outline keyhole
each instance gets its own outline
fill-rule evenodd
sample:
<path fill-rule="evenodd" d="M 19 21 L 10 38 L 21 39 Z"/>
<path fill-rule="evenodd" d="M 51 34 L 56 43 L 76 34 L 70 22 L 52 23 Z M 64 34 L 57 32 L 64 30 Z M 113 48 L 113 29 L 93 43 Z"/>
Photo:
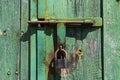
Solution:
<path fill-rule="evenodd" d="M 65 59 L 66 55 L 66 53 L 64 51 L 60 50 L 57 52 L 57 59 Z"/>

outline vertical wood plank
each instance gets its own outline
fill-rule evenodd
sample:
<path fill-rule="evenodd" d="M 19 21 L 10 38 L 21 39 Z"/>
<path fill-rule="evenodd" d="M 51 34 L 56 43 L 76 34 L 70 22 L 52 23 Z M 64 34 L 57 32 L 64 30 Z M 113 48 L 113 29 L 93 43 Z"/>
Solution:
<path fill-rule="evenodd" d="M 54 25 L 48 25 L 50 26 L 46 25 L 45 34 L 46 34 L 45 39 L 45 56 L 46 54 L 45 59 L 46 73 L 46 80 L 54 80 L 55 78 L 54 77 L 55 73 L 55 69 L 53 68 L 55 68 L 54 63 L 54 45 L 55 47 L 54 43 L 55 44 L 54 42 L 55 38 L 54 37 L 55 33 L 54 35 L 55 30 L 54 29 Z"/>
<path fill-rule="evenodd" d="M 60 46 L 58 45 L 63 44 L 64 46 L 65 42 L 66 30 L 66 28 L 64 24 L 58 24 L 57 27 L 57 45 Z"/>
<path fill-rule="evenodd" d="M 103 4 L 104 2 L 103 6 L 104 6 L 103 10 L 104 16 L 103 15 L 104 23 L 104 30 L 103 28 L 104 32 L 104 72 L 105 70 L 104 74 L 105 80 L 120 80 L 120 63 L 119 65 L 120 61 L 120 57 L 119 59 L 120 53 L 120 35 L 119 37 L 120 30 L 119 32 L 120 28 L 120 19 L 119 21 L 120 17 L 120 2 L 116 0 L 111 1 L 107 0 L 103 0 Z"/>
<path fill-rule="evenodd" d="M 97 28 L 99 29 L 93 28 L 83 28 L 82 30 L 82 34 L 83 42 L 82 40 L 83 55 L 83 61 L 82 59 L 83 63 L 83 79 L 90 80 L 102 80 L 102 76 L 101 69 L 102 66 L 100 62 L 101 62 L 101 38 L 100 40 L 101 36 L 101 32 L 100 30 L 102 29 Z"/>
<path fill-rule="evenodd" d="M 71 27 L 68 26 L 66 30 L 67 31 L 66 34 L 66 46 L 67 48 L 66 49 L 68 53 L 69 59 L 69 69 L 68 67 L 69 70 L 67 78 L 70 80 L 76 79 L 80 80 L 84 79 L 81 77 L 83 77 L 82 73 L 83 74 L 82 64 L 82 60 L 81 58 L 79 63 L 76 58 L 78 57 L 75 57 L 75 52 L 79 49 L 83 50 L 82 49 L 82 44 L 81 37 L 82 33 L 81 32 L 81 28 L 77 28 Z"/>
<path fill-rule="evenodd" d="M 51 18 L 49 19 L 55 18 L 54 9 L 55 8 L 54 5 L 54 0 L 47 0 L 46 3 L 46 9 L 45 18 L 49 18 L 47 19 Z"/>
<path fill-rule="evenodd" d="M 37 68 L 36 61 L 36 28 L 32 26 L 31 25 L 30 31 L 31 35 L 30 33 L 30 80 L 36 80 L 36 74 L 37 76 L 36 71 L 36 66 Z M 37 0 L 30 0 L 30 20 L 33 20 L 31 21 L 36 20 L 37 20 Z"/>
<path fill-rule="evenodd" d="M 30 0 L 30 20 L 34 21 L 32 20 L 37 20 L 37 13 L 38 15 L 37 10 L 37 0 Z"/>
<path fill-rule="evenodd" d="M 101 6 L 100 8 L 101 5 L 100 0 L 91 0 L 93 1 L 89 0 L 60 0 L 62 1 L 54 0 L 38 0 L 38 14 L 39 16 L 37 17 L 42 18 L 51 18 L 62 19 L 66 18 L 64 19 L 69 18 L 81 18 L 100 17 L 100 10 Z"/>
<path fill-rule="evenodd" d="M 37 59 L 36 57 L 37 61 L 37 80 L 46 80 L 46 72 L 45 59 L 46 56 L 45 51 L 46 53 L 45 48 L 45 40 L 46 42 L 45 37 L 45 30 L 46 29 L 42 28 L 38 30 L 37 31 Z"/>
<path fill-rule="evenodd" d="M 47 4 L 46 6 L 47 0 L 38 0 L 38 18 L 42 18 L 40 19 L 45 18 L 46 12 L 46 8 Z"/>
<path fill-rule="evenodd" d="M 19 70 L 19 62 L 20 46 L 20 37 L 19 33 L 20 27 L 20 11 L 19 13 L 20 7 L 20 2 L 17 0 L 10 0 L 12 1 L 6 0 L 0 0 L 0 16 L 1 20 L 0 25 L 0 34 L 1 32 L 0 39 L 0 68 L 1 66 L 0 71 L 0 80 L 14 80 L 19 79 L 19 75 L 15 75 L 16 70 L 20 71 Z M 16 4 L 11 4 L 14 3 Z M 14 17 L 15 16 L 17 17 Z M 9 72 L 11 73 L 8 73 Z"/>
<path fill-rule="evenodd" d="M 70 65 L 68 65 L 72 67 L 69 67 L 70 71 L 69 70 L 68 78 L 71 80 L 75 79 L 84 80 L 82 79 L 89 80 L 102 80 L 101 63 L 101 37 L 100 30 L 102 29 L 86 28 L 73 28 L 69 27 L 67 28 L 66 43 L 67 47 L 68 55 L 70 55 L 69 57 Z M 75 62 L 74 55 L 75 57 L 74 53 L 79 49 L 81 49 L 83 54 L 79 62 Z M 71 66 L 75 63 L 76 63 L 75 67 Z"/>
<path fill-rule="evenodd" d="M 101 6 L 101 3 L 100 2 L 102 1 L 98 0 L 91 0 L 93 1 L 89 0 L 85 0 L 84 3 L 84 18 L 91 17 L 100 17 L 100 13 L 101 9 L 100 10 Z"/>
<path fill-rule="evenodd" d="M 31 30 L 32 33 L 34 30 L 34 34 L 31 35 L 30 40 L 30 80 L 36 80 L 36 36 L 35 32 L 36 34 L 36 29 L 32 28 L 31 27 L 32 32 Z"/>
<path fill-rule="evenodd" d="M 67 0 L 65 1 L 66 0 L 57 1 L 59 0 L 54 0 L 54 12 L 55 18 L 59 19 L 63 19 L 67 17 L 67 13 L 66 15 L 67 11 L 67 5 L 66 7 L 67 3 L 66 4 Z"/>
<path fill-rule="evenodd" d="M 29 41 L 30 37 L 29 39 L 30 33 L 27 21 L 28 21 L 29 15 L 28 16 L 29 12 L 28 14 L 29 10 L 28 11 L 29 7 L 28 9 L 29 5 L 29 2 L 26 0 L 21 0 L 21 6 L 20 4 L 21 8 L 21 11 L 20 9 L 21 13 L 20 16 L 21 14 L 20 18 L 21 16 L 21 49 L 20 47 L 21 51 L 21 60 L 20 58 L 21 62 L 21 66 L 19 67 L 21 67 L 20 74 L 20 79 L 23 80 L 28 80 L 29 79 L 29 75 L 28 77 L 29 74 L 28 75 L 29 72 L 29 67 L 28 69 L 29 65 L 29 62 L 28 64 L 29 61 L 28 62 L 29 59 Z"/>

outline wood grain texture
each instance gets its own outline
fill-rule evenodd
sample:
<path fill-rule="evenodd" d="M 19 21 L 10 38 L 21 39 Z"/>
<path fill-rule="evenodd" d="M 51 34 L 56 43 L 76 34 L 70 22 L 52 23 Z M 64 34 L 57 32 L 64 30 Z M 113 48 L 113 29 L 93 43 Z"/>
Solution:
<path fill-rule="evenodd" d="M 36 66 L 37 68 L 36 61 L 36 57 L 37 59 L 36 54 L 36 29 L 35 28 L 31 28 L 31 33 L 35 32 L 34 33 L 34 34 L 31 35 L 30 40 L 30 70 L 29 68 L 30 72 L 29 74 L 31 75 L 29 76 L 31 80 L 36 80 Z"/>
<path fill-rule="evenodd" d="M 68 79 L 71 80 L 77 79 L 80 80 L 84 80 L 82 79 L 89 80 L 102 80 L 101 65 L 101 44 L 100 29 L 88 28 L 69 28 L 68 26 L 67 30 L 66 43 L 68 54 L 69 56 L 70 54 L 70 61 L 71 65 L 69 74 L 68 75 Z M 74 53 L 79 49 L 81 49 L 83 53 L 82 57 L 81 57 L 80 61 L 75 61 L 76 59 L 74 58 L 75 54 Z"/>
<path fill-rule="evenodd" d="M 21 8 L 21 11 L 20 9 L 21 13 L 20 12 L 21 16 L 20 14 L 21 20 L 20 24 L 21 22 L 20 26 L 21 24 L 21 30 L 20 28 L 21 32 L 21 49 L 20 47 L 21 51 L 21 60 L 20 58 L 21 63 L 19 64 L 21 64 L 20 68 L 21 66 L 20 75 L 20 80 L 28 80 L 29 78 L 28 79 L 29 75 L 28 77 L 29 73 L 29 67 L 28 69 L 29 64 L 29 60 L 28 62 L 29 58 L 29 51 L 30 53 L 29 48 L 29 42 L 30 36 L 29 38 L 30 34 L 30 30 L 28 26 L 27 22 L 29 18 L 29 12 L 28 14 L 29 10 L 28 12 L 29 2 L 26 0 L 21 0 L 21 6 L 20 4 Z"/>
<path fill-rule="evenodd" d="M 59 0 L 61 1 L 55 0 L 38 0 L 38 18 L 52 18 L 50 19 L 54 18 L 57 19 L 72 18 L 81 18 L 96 17 L 100 17 L 97 15 L 100 15 L 100 0 L 91 0 L 93 1 L 89 0 Z"/>
<path fill-rule="evenodd" d="M 102 80 L 101 55 L 101 28 L 94 28 L 87 26 L 83 26 L 80 28 L 78 28 L 82 26 L 76 26 L 74 28 L 70 28 L 73 26 L 69 26 L 65 27 L 66 25 L 62 24 L 57 24 L 57 28 L 53 28 L 53 26 L 56 27 L 56 25 L 44 25 L 44 28 L 40 28 L 37 32 L 37 53 L 38 57 L 36 58 L 37 60 L 37 73 L 36 75 L 38 79 L 57 80 Z M 100 11 L 100 0 L 92 0 L 94 1 L 88 0 L 63 0 L 59 0 L 61 1 L 55 0 L 48 0 L 42 1 L 44 0 L 38 0 L 38 19 L 39 17 L 42 21 L 43 17 L 45 19 L 51 18 L 50 19 L 56 18 L 56 19 L 75 18 L 82 18 L 99 17 L 101 16 Z M 55 45 L 58 45 L 62 43 L 66 46 L 66 51 L 68 52 L 69 60 L 69 68 L 65 70 L 65 69 L 61 70 L 61 73 L 64 73 L 64 75 L 58 74 L 57 70 L 55 70 L 54 61 L 54 56 L 55 50 L 59 47 Z M 78 49 L 81 49 L 83 53 L 82 59 L 81 57 L 79 62 L 78 59 L 75 54 Z M 35 78 L 31 78 L 31 80 L 36 78 L 34 72 L 34 76 L 30 75 Z M 32 63 L 36 64 L 35 60 L 35 58 L 34 56 L 34 60 Z M 35 71 L 35 64 L 33 69 L 32 67 L 31 70 L 34 69 L 33 71 Z M 35 36 L 34 39 L 35 41 Z M 45 56 L 45 61 L 44 59 Z M 45 47 L 45 51 L 44 49 Z"/>
<path fill-rule="evenodd" d="M 40 80 L 41 79 L 42 80 L 46 80 L 46 65 L 44 64 L 45 62 L 45 55 L 46 57 L 45 49 L 46 51 L 45 46 L 46 46 L 45 43 L 46 39 L 45 41 L 46 37 L 45 39 L 45 29 L 43 28 L 38 30 L 37 31 L 37 59 L 36 57 L 37 61 L 37 72 L 36 76 L 37 74 L 37 79 Z"/>
<path fill-rule="evenodd" d="M 30 70 L 29 68 L 30 71 L 29 76 L 30 74 L 29 78 L 30 76 L 30 80 L 36 80 L 37 79 L 36 72 L 37 68 L 36 70 L 37 66 L 37 65 L 36 62 L 37 64 L 36 60 L 37 56 L 36 58 L 36 51 L 37 53 L 36 48 L 36 42 L 37 38 L 35 37 L 37 37 L 36 32 L 37 34 L 37 29 L 35 27 L 31 26 L 30 27 Z M 37 0 L 30 0 L 30 20 L 37 20 Z"/>
<path fill-rule="evenodd" d="M 120 2 L 118 2 L 115 0 L 111 1 L 107 0 L 104 0 L 104 9 L 103 7 L 104 13 L 103 11 L 104 15 L 104 18 L 103 16 L 104 20 L 104 72 L 105 70 L 104 74 L 105 80 L 120 80 L 120 63 L 119 65 L 120 61 L 120 57 L 119 59 L 120 53 L 120 35 L 119 37 L 120 30 L 119 32 L 120 28 L 120 19 L 119 21 L 120 17 Z"/>
<path fill-rule="evenodd" d="M 19 58 L 20 52 L 20 34 L 19 36 L 20 28 L 20 1 L 18 0 L 10 0 L 12 1 L 6 0 L 0 0 L 0 34 L 1 32 L 0 39 L 0 68 L 1 66 L 0 71 L 0 80 L 17 80 L 19 77 L 19 75 L 15 75 L 16 70 L 20 71 L 19 70 L 19 60 L 20 56 Z M 8 72 L 9 70 L 10 74 Z M 16 4 L 13 4 L 14 3 Z"/>
<path fill-rule="evenodd" d="M 54 45 L 55 47 L 54 43 L 55 37 L 54 39 L 54 34 L 55 30 L 54 32 L 54 26 L 53 25 L 49 25 L 49 28 L 46 27 L 48 27 L 46 24 L 45 28 L 46 26 L 45 31 L 45 35 L 46 33 L 45 40 L 45 63 L 44 63 L 46 67 L 46 80 L 54 80 L 54 76 L 55 78 L 54 73 L 55 73 L 54 66 L 54 52 L 55 48 Z"/>

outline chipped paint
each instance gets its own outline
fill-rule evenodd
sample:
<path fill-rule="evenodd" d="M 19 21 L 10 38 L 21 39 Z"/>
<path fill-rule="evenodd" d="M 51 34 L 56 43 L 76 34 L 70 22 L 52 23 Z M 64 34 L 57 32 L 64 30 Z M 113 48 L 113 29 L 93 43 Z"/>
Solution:
<path fill-rule="evenodd" d="M 111 38 L 113 37 L 109 34 L 111 33 L 107 33 L 105 36 L 105 41 L 107 38 L 107 40 L 109 44 L 108 44 L 111 48 L 114 53 L 116 53 L 116 50 L 117 44 L 114 38 Z"/>

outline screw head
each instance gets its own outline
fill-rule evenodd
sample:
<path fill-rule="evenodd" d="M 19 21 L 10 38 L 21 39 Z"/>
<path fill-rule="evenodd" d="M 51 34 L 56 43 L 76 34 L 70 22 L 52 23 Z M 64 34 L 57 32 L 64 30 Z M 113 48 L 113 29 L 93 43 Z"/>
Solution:
<path fill-rule="evenodd" d="M 8 70 L 7 75 L 11 75 L 11 72 L 9 71 Z"/>

